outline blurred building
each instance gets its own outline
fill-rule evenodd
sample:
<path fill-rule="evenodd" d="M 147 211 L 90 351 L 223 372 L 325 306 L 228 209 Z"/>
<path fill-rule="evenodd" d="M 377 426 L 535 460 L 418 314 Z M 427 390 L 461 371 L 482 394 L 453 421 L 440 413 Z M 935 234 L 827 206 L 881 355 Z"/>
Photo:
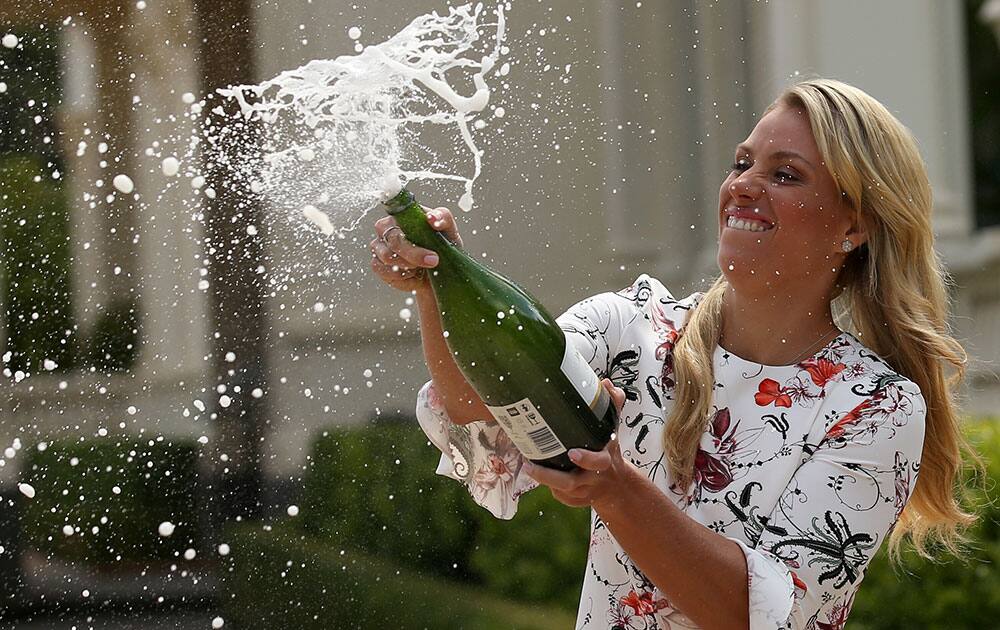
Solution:
<path fill-rule="evenodd" d="M 590 0 L 576 3 L 515 3 L 509 12 L 511 74 L 492 102 L 508 112 L 489 145 L 475 211 L 460 217 L 466 245 L 537 294 L 555 313 L 593 293 L 622 288 L 643 271 L 660 277 L 677 295 L 696 290 L 717 273 L 715 255 L 717 191 L 735 148 L 781 88 L 796 77 L 817 74 L 852 82 L 883 102 L 918 136 L 935 192 L 938 248 L 956 280 L 956 332 L 974 358 L 989 361 L 1000 355 L 1000 209 L 996 148 L 987 145 L 998 133 L 1000 9 L 995 2 L 908 0 L 822 2 L 818 0 L 621 2 Z M 124 370 L 28 370 L 29 376 L 0 383 L 0 446 L 33 443 L 60 433 L 93 436 L 101 428 L 214 439 L 211 413 L 221 405 L 212 370 L 213 345 L 198 219 L 192 214 L 190 177 L 169 178 L 160 170 L 163 155 L 185 155 L 193 129 L 184 93 L 200 96 L 199 40 L 192 0 L 33 3 L 0 5 L 0 34 L 48 25 L 57 42 L 61 99 L 54 109 L 57 147 L 68 206 L 71 324 L 77 336 L 90 338 L 100 326 L 130 326 L 107 315 L 113 305 L 136 295 L 138 338 Z M 407 297 L 382 286 L 368 273 L 368 227 L 337 245 L 341 260 L 303 256 L 299 243 L 279 234 L 266 242 L 268 266 L 298 266 L 296 286 L 275 286 L 267 309 L 273 333 L 259 349 L 269 356 L 264 464 L 267 477 L 294 483 L 307 459 L 310 436 L 325 426 L 363 421 L 376 415 L 412 412 L 414 394 L 426 378 L 416 320 L 400 319 Z M 362 43 L 378 43 L 422 12 L 447 10 L 443 2 L 402 2 L 257 2 L 253 41 L 260 81 L 312 59 L 354 53 L 348 27 L 360 26 Z M 1000 405 L 997 365 L 976 363 L 970 371 L 969 413 L 994 413 Z M 129 173 L 141 200 L 105 199 L 116 173 Z M 3 487 L 16 483 L 20 456 L 7 454 L 0 475 Z M 18 76 L 0 68 L 9 103 L 18 100 Z M 428 187 L 425 200 L 432 205 L 454 204 Z M 0 356 L 8 350 L 11 321 L 0 334 Z M 130 226 L 140 237 L 123 240 Z"/>

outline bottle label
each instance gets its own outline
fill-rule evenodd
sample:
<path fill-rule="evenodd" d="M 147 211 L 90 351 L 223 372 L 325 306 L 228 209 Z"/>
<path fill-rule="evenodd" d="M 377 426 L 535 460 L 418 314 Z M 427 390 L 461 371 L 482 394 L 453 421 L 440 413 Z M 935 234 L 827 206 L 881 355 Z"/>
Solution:
<path fill-rule="evenodd" d="M 600 392 L 600 382 L 594 370 L 586 360 L 567 338 L 565 346 L 564 355 L 561 365 L 561 370 L 587 404 L 593 409 L 597 403 Z"/>
<path fill-rule="evenodd" d="M 505 406 L 487 406 L 492 415 L 505 431 L 519 451 L 528 459 L 545 459 L 567 452 L 566 448 L 532 403 L 528 397 Z"/>

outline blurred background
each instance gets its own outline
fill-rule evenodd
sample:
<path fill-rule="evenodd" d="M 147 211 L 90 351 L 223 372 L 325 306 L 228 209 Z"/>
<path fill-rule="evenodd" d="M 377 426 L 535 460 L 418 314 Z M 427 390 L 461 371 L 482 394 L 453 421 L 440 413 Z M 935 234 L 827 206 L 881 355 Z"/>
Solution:
<path fill-rule="evenodd" d="M 445 2 L 336 0 L 5 0 L 0 6 L 0 350 L 0 624 L 5 628 L 330 628 L 371 627 L 568 628 L 573 624 L 587 549 L 589 514 L 558 505 L 543 491 L 528 494 L 514 522 L 498 522 L 469 501 L 459 485 L 433 475 L 437 457 L 413 421 L 415 392 L 426 380 L 412 298 L 380 285 L 367 269 L 374 210 L 358 230 L 330 245 L 269 224 L 267 203 L 227 189 L 216 156 L 201 150 L 199 116 L 231 125 L 204 100 L 220 86 L 257 83 L 313 59 L 333 58 L 385 40 L 421 13 L 448 11 Z M 817 74 L 846 80 L 871 93 L 914 131 L 934 185 L 937 249 L 954 279 L 954 329 L 973 359 L 963 395 L 971 434 L 990 464 L 991 482 L 1000 475 L 1000 377 L 1000 48 L 1000 0 L 752 0 L 508 1 L 510 73 L 496 86 L 476 209 L 458 218 L 467 249 L 525 286 L 556 314 L 583 297 L 624 287 L 643 271 L 659 277 L 678 296 L 703 288 L 716 273 L 717 192 L 737 144 L 784 85 Z M 856 600 L 852 628 L 991 628 L 1000 614 L 1000 509 L 986 507 L 967 563 L 930 564 L 910 556 L 899 572 L 879 557 Z M 425 205 L 456 205 L 439 187 L 416 186 Z M 189 156 L 178 177 L 165 172 L 161 161 L 170 155 Z M 111 182 L 126 173 L 135 191 Z"/>

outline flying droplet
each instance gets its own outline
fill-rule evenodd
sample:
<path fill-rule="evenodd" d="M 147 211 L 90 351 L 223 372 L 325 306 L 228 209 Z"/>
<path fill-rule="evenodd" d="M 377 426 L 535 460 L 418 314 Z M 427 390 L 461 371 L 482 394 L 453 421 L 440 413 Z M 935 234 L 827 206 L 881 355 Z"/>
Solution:
<path fill-rule="evenodd" d="M 119 174 L 114 177 L 113 182 L 114 187 L 123 194 L 131 194 L 134 190 L 134 182 L 130 177 L 124 174 Z"/>
<path fill-rule="evenodd" d="M 170 177 L 176 176 L 178 174 L 180 165 L 179 160 L 175 157 L 169 156 L 163 159 L 161 167 L 164 175 Z"/>

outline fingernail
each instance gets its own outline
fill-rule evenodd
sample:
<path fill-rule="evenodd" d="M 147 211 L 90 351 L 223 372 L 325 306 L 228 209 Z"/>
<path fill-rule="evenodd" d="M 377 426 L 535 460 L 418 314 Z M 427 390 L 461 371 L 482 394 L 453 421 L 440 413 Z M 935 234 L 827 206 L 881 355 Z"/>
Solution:
<path fill-rule="evenodd" d="M 572 450 L 568 451 L 568 457 L 572 460 L 570 461 L 576 462 L 580 460 L 580 453 L 575 449 L 570 449 Z"/>
<path fill-rule="evenodd" d="M 440 258 L 435 254 L 429 254 L 424 257 L 424 264 L 431 266 L 436 266 Z"/>

